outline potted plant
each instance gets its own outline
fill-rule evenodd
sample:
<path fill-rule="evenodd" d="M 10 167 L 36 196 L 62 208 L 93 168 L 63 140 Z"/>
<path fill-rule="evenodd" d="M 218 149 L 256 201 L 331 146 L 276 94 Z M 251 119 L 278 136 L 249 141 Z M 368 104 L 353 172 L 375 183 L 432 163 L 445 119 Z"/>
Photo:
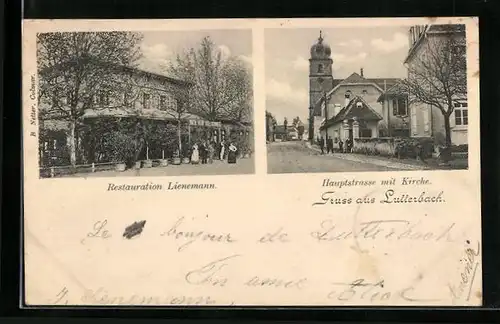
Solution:
<path fill-rule="evenodd" d="M 162 157 L 159 161 L 159 165 L 162 167 L 164 167 L 168 166 L 168 159 L 165 158 L 165 152 L 166 151 L 162 150 Z"/>
<path fill-rule="evenodd" d="M 153 164 L 151 159 L 149 157 L 149 147 L 147 142 L 146 145 L 146 159 L 142 161 L 142 167 L 145 168 L 151 168 Z"/>
<path fill-rule="evenodd" d="M 131 158 L 134 154 L 134 148 L 133 144 L 130 140 L 129 136 L 123 133 L 119 132 L 112 132 L 107 139 L 107 143 L 110 147 L 111 151 L 111 157 L 112 161 L 116 162 L 115 170 L 120 172 L 124 171 L 127 167 L 127 163 Z"/>

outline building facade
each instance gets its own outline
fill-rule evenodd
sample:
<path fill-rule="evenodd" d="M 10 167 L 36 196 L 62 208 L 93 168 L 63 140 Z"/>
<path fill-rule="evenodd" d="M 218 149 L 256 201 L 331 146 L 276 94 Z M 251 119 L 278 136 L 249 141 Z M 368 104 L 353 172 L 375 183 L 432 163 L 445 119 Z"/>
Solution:
<path fill-rule="evenodd" d="M 422 25 L 420 26 L 413 26 L 408 30 L 409 44 L 409 51 L 404 63 L 409 67 L 409 71 L 419 69 L 419 64 L 432 59 L 433 49 L 452 38 L 457 45 L 456 50 L 465 55 L 465 25 Z M 425 137 L 432 138 L 436 144 L 443 145 L 445 141 L 445 117 L 439 109 L 429 104 L 419 103 L 412 103 L 409 108 L 410 120 L 410 136 L 418 138 Z M 468 104 L 466 96 L 462 95 L 458 95 L 454 98 L 454 110 L 449 119 L 451 131 L 451 142 L 455 145 L 467 144 L 468 132 Z M 464 70 L 464 79 L 466 76 L 466 71 Z"/>
<path fill-rule="evenodd" d="M 193 141 L 210 140 L 219 143 L 223 140 L 248 139 L 254 137 L 251 122 L 238 122 L 231 120 L 208 120 L 192 112 L 186 104 L 186 98 L 190 84 L 186 82 L 148 71 L 122 66 L 106 67 L 110 72 L 106 81 L 99 84 L 92 91 L 85 94 L 89 97 L 84 108 L 77 107 L 81 110 L 73 121 L 76 125 L 72 131 L 72 119 L 64 113 L 73 109 L 69 104 L 74 100 L 71 94 L 59 93 L 55 97 L 39 96 L 40 139 L 39 152 L 41 166 L 70 165 L 70 146 L 74 138 L 77 164 L 108 162 L 115 162 L 103 146 L 108 133 L 115 131 L 117 123 L 132 123 L 136 121 L 144 121 L 156 127 L 153 132 L 162 133 L 165 140 L 160 140 L 158 134 L 152 134 L 151 138 L 157 138 L 155 141 L 143 138 L 146 143 L 137 154 L 137 159 L 159 159 L 172 155 L 179 146 L 179 140 L 185 148 L 190 147 Z M 50 71 L 41 71 L 40 78 L 50 78 Z"/>
<path fill-rule="evenodd" d="M 378 98 L 401 80 L 396 78 L 366 78 L 362 68 L 359 74 L 355 72 L 345 79 L 334 78 L 332 71 L 331 49 L 321 35 L 311 48 L 310 69 L 310 113 L 309 124 L 310 138 L 330 138 L 335 141 L 358 138 L 371 138 L 389 136 L 389 129 L 398 129 L 399 133 L 404 134 L 409 127 L 404 118 L 400 118 L 399 110 L 395 112 L 389 104 L 385 105 Z M 319 70 L 323 73 L 318 74 Z"/>

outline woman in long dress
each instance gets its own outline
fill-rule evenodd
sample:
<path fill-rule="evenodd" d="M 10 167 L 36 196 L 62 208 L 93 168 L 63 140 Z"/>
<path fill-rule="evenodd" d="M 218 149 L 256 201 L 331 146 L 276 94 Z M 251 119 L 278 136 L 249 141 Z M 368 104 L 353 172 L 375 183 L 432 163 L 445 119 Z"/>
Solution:
<path fill-rule="evenodd" d="M 198 164 L 199 162 L 199 154 L 198 145 L 196 144 L 194 144 L 192 150 L 191 159 L 191 163 L 194 164 Z"/>
<path fill-rule="evenodd" d="M 220 149 L 219 157 L 221 161 L 224 161 L 225 151 L 225 145 L 224 141 L 221 141 L 220 146 L 221 146 Z"/>
<path fill-rule="evenodd" d="M 229 145 L 228 152 L 228 163 L 233 164 L 237 163 L 236 162 L 237 156 L 237 151 L 238 151 L 236 146 L 232 143 Z"/>

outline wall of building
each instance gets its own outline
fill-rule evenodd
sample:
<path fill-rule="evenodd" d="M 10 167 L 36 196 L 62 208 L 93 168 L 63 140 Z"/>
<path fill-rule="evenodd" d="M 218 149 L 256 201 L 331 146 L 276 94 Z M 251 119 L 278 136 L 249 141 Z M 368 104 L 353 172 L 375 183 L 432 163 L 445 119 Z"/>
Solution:
<path fill-rule="evenodd" d="M 444 124 L 444 117 L 440 110 L 434 108 L 432 112 L 433 124 L 433 136 L 436 144 L 444 145 L 445 143 L 446 134 Z M 455 117 L 453 113 L 450 117 L 451 139 L 453 145 L 459 145 L 468 143 L 468 126 L 456 125 L 455 122 Z"/>
<path fill-rule="evenodd" d="M 368 105 L 382 116 L 383 110 L 382 104 L 377 102 L 377 98 L 378 99 L 382 92 L 378 88 L 373 85 L 369 84 L 356 84 L 354 85 L 341 85 L 332 93 L 329 101 L 328 102 L 328 114 L 329 118 L 334 117 L 334 108 L 335 104 L 340 104 L 340 109 L 345 106 L 345 94 L 349 89 L 351 92 L 351 98 L 357 96 L 361 96 L 365 100 Z"/>
<path fill-rule="evenodd" d="M 445 140 L 444 117 L 439 109 L 426 104 L 411 104 L 411 118 L 410 122 L 411 126 L 411 136 L 416 137 L 427 137 L 432 136 L 436 144 L 444 145 Z M 408 58 L 407 63 L 411 66 L 426 58 L 429 54 L 429 45 L 433 47 L 433 43 L 438 43 L 443 41 L 446 36 L 442 34 L 430 34 L 421 40 L 413 50 L 412 56 Z M 467 143 L 467 126 L 456 126 L 453 113 L 450 117 L 451 134 L 452 144 L 458 145 Z M 456 39 L 465 41 L 465 34 L 455 34 Z"/>

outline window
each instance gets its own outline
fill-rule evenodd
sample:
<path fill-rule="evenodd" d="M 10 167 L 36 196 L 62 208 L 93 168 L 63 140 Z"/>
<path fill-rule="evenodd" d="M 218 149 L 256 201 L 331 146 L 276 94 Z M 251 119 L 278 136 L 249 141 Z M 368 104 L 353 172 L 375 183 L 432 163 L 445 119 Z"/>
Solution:
<path fill-rule="evenodd" d="M 323 64 L 319 64 L 318 67 L 317 72 L 319 73 L 323 73 L 324 71 L 324 69 Z"/>
<path fill-rule="evenodd" d="M 159 109 L 160 109 L 164 110 L 166 107 L 166 96 L 164 95 L 160 95 L 159 100 Z"/>
<path fill-rule="evenodd" d="M 362 89 L 362 94 L 365 95 L 369 92 L 365 89 L 363 91 Z"/>
<path fill-rule="evenodd" d="M 455 45 L 453 48 L 453 50 L 454 54 L 459 55 L 465 56 L 466 54 L 466 45 Z"/>
<path fill-rule="evenodd" d="M 142 102 L 143 108 L 148 109 L 150 108 L 150 94 L 144 93 L 143 94 L 143 98 Z"/>
<path fill-rule="evenodd" d="M 99 104 L 97 105 L 105 106 L 109 105 L 109 92 L 105 90 L 99 90 L 96 97 L 95 98 L 95 103 Z"/>
<path fill-rule="evenodd" d="M 455 121 L 455 125 L 458 126 L 463 126 L 468 125 L 468 106 L 466 102 L 458 102 L 454 104 Z"/>
<path fill-rule="evenodd" d="M 407 103 L 406 98 L 399 98 L 397 99 L 393 99 L 393 115 L 396 116 L 407 116 L 408 113 L 407 108 Z"/>
<path fill-rule="evenodd" d="M 125 106 L 129 105 L 130 101 L 130 95 L 127 91 L 123 93 L 123 102 Z"/>
<path fill-rule="evenodd" d="M 351 91 L 349 90 L 347 90 L 345 94 L 345 98 L 350 98 L 351 96 Z"/>
<path fill-rule="evenodd" d="M 363 128 L 361 129 L 360 130 L 360 138 L 371 138 L 372 136 L 372 130 L 368 128 Z"/>

